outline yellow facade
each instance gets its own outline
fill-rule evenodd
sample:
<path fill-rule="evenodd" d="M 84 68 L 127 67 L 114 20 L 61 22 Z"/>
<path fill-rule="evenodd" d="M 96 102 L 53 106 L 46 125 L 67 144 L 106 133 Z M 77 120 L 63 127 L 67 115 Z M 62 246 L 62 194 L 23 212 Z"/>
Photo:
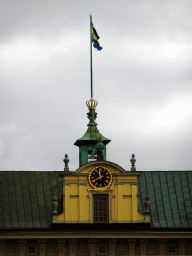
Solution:
<path fill-rule="evenodd" d="M 63 213 L 59 214 L 54 214 L 53 219 L 53 223 L 93 223 L 93 195 L 98 194 L 107 194 L 109 197 L 109 223 L 133 223 L 150 222 L 149 216 L 138 212 L 138 176 L 141 174 L 138 172 L 127 172 L 121 167 L 111 162 L 105 161 L 94 161 L 88 163 L 76 170 L 76 172 L 62 172 L 63 180 Z M 88 175 L 91 170 L 98 166 L 102 166 L 108 169 L 112 174 L 113 180 L 111 186 L 107 189 L 93 189 L 89 183 L 88 179 Z"/>

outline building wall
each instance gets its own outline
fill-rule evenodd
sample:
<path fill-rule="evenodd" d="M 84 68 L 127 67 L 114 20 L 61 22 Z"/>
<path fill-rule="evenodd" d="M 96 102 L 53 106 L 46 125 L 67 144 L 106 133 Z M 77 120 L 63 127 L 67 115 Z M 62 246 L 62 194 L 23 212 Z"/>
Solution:
<path fill-rule="evenodd" d="M 102 239 L 47 239 L 29 240 L 21 239 L 19 240 L 0 240 L 0 256 L 10 255 L 11 256 L 28 256 L 26 255 L 39 256 L 99 256 L 103 255 L 108 256 L 115 256 L 138 255 L 192 255 L 192 239 L 173 239 L 175 240 L 167 239 Z"/>

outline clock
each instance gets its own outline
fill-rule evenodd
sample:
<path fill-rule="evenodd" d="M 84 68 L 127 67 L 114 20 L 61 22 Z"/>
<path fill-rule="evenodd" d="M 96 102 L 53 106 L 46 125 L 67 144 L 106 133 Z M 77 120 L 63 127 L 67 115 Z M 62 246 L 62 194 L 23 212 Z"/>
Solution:
<path fill-rule="evenodd" d="M 98 166 L 94 168 L 89 172 L 88 179 L 90 186 L 95 189 L 99 189 L 104 190 L 110 187 L 111 185 L 113 180 L 111 171 L 105 167 L 101 166 Z"/>

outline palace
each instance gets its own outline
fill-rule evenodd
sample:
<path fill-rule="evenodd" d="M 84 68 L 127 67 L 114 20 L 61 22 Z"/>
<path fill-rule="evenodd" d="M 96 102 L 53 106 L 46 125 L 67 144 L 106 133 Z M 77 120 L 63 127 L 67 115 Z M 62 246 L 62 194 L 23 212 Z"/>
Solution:
<path fill-rule="evenodd" d="M 140 255 L 192 255 L 192 171 L 150 171 L 142 172 L 136 171 L 134 153 L 132 156 L 130 170 L 125 170 L 117 164 L 107 160 L 106 146 L 110 141 L 99 132 L 95 120 L 97 116 L 96 110 L 97 102 L 91 98 L 87 103 L 89 111 L 87 115 L 89 120 L 88 128 L 84 136 L 75 142 L 75 146 L 79 146 L 79 168 L 75 171 L 71 171 L 68 165 L 69 161 L 67 153 L 64 159 L 65 168 L 62 172 L 52 171 L 48 172 L 32 171 L 0 171 L 0 187 L 1 191 L 0 202 L 0 256 L 10 255 L 15 256 L 113 256 Z"/>

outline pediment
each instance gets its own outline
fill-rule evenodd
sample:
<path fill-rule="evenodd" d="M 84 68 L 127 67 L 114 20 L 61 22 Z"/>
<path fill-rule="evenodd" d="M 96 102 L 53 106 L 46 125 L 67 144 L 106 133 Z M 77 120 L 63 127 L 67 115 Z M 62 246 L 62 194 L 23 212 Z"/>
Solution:
<path fill-rule="evenodd" d="M 107 168 L 112 168 L 115 172 L 125 174 L 128 172 L 123 168 L 115 163 L 107 161 L 93 161 L 91 162 L 90 162 L 82 166 L 76 170 L 77 175 L 78 174 L 83 173 L 88 173 L 90 169 L 91 169 L 97 166 L 101 165 Z"/>

